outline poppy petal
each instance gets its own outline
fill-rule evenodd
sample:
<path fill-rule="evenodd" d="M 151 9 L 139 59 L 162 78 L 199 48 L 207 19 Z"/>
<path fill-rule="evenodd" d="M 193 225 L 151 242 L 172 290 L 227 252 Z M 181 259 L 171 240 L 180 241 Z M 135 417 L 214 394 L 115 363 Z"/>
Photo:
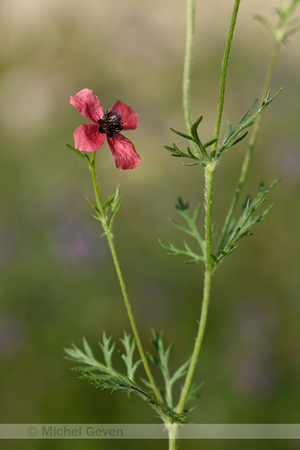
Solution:
<path fill-rule="evenodd" d="M 93 122 L 97 124 L 98 119 L 102 118 L 104 114 L 104 110 L 102 105 L 97 96 L 93 92 L 92 90 L 88 89 L 84 89 L 80 91 L 74 96 L 70 96 L 70 103 L 75 107 L 76 107 L 81 114 Z"/>
<path fill-rule="evenodd" d="M 137 113 L 134 112 L 128 104 L 125 104 L 120 101 L 117 101 L 112 107 L 111 109 L 120 114 L 124 117 L 124 121 L 122 127 L 122 129 L 126 130 L 135 129 L 139 124 L 138 117 Z"/>
<path fill-rule="evenodd" d="M 82 124 L 75 130 L 74 135 L 75 147 L 81 151 L 87 151 L 85 152 L 95 151 L 100 148 L 103 144 L 105 140 L 105 134 L 99 133 L 98 129 L 98 125 L 90 124 Z"/>
<path fill-rule="evenodd" d="M 122 135 L 116 132 L 112 137 L 106 137 L 113 156 L 115 163 L 116 167 L 123 170 L 135 168 L 140 162 L 141 157 L 136 153 L 135 148 L 131 141 L 126 138 Z"/>

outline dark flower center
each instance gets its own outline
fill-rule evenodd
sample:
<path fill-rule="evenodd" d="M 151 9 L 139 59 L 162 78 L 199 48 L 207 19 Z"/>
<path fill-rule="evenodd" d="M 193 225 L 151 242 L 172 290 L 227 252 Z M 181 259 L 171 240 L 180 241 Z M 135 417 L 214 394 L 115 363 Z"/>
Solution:
<path fill-rule="evenodd" d="M 106 111 L 104 117 L 98 120 L 99 128 L 98 132 L 102 133 L 106 133 L 107 137 L 112 137 L 115 133 L 119 132 L 123 129 L 124 121 L 124 117 L 120 114 L 117 112 L 113 110 L 108 110 L 110 111 Z"/>

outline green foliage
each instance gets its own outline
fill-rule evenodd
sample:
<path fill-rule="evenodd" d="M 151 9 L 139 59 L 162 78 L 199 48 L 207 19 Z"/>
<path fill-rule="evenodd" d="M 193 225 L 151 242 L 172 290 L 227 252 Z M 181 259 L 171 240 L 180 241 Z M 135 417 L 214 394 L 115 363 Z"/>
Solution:
<path fill-rule="evenodd" d="M 113 369 L 112 360 L 112 354 L 115 348 L 115 344 L 111 344 L 111 338 L 107 338 L 106 334 L 103 333 L 102 343 L 99 343 L 103 353 L 105 364 L 101 363 L 95 359 L 94 355 L 85 338 L 83 338 L 83 351 L 73 344 L 73 347 L 65 350 L 68 356 L 67 357 L 68 360 L 73 361 L 82 365 L 74 367 L 73 370 L 85 373 L 90 373 L 100 371 L 103 375 L 116 376 L 119 374 Z"/>
<path fill-rule="evenodd" d="M 117 186 L 115 193 L 108 198 L 104 203 L 101 209 L 95 205 L 87 198 L 88 202 L 96 213 L 93 217 L 97 220 L 99 220 L 103 225 L 104 221 L 107 225 L 107 228 L 110 233 L 112 232 L 112 227 L 115 216 L 119 210 L 121 206 L 120 191 L 120 186 Z M 98 185 L 99 193 L 99 198 L 101 198 L 101 193 Z M 106 230 L 102 235 L 107 234 Z"/>
<path fill-rule="evenodd" d="M 142 398 L 155 408 L 162 418 L 181 423 L 185 421 L 184 417 L 173 411 L 168 401 L 167 406 L 159 402 L 153 394 L 152 388 L 147 381 L 142 380 L 149 390 L 142 389 L 136 382 L 135 379 L 136 372 L 141 363 L 141 359 L 134 360 L 134 353 L 136 345 L 135 340 L 125 332 L 124 337 L 120 339 L 123 348 L 120 352 L 121 357 L 125 364 L 126 370 L 124 374 L 114 368 L 112 358 L 115 348 L 115 343 L 111 343 L 111 337 L 108 338 L 103 332 L 102 342 L 99 343 L 102 351 L 104 362 L 100 362 L 94 357 L 93 353 L 86 340 L 87 339 L 83 339 L 83 351 L 73 344 L 73 347 L 65 350 L 67 354 L 67 359 L 77 363 L 73 370 L 81 373 L 80 378 L 86 380 L 96 388 L 113 393 L 120 392 L 125 392 L 129 397 L 133 392 Z M 167 384 L 169 393 L 172 386 L 179 377 L 184 375 L 184 369 L 188 363 L 187 361 L 169 380 Z M 164 355 L 163 363 L 161 367 L 165 377 L 166 371 L 167 355 Z M 149 356 L 152 361 L 156 358 L 149 353 Z"/>
<path fill-rule="evenodd" d="M 268 20 L 262 16 L 258 15 L 254 15 L 255 19 L 262 23 L 270 33 L 274 36 L 275 40 L 279 42 L 285 41 L 286 39 L 300 30 L 300 24 L 298 18 L 290 18 L 294 11 L 300 0 L 292 0 L 289 4 L 282 2 L 280 6 L 276 10 L 279 18 L 279 22 L 277 26 L 275 26 Z"/>
<path fill-rule="evenodd" d="M 279 180 L 276 180 L 266 187 L 261 181 L 256 197 L 252 200 L 248 197 L 243 206 L 241 216 L 237 219 L 233 219 L 227 232 L 224 226 L 221 232 L 221 236 L 215 253 L 211 255 L 215 268 L 224 257 L 232 253 L 237 247 L 237 243 L 242 237 L 252 235 L 252 229 L 254 225 L 264 219 L 266 215 L 270 210 L 272 206 L 268 207 L 263 211 L 255 216 L 257 210 L 264 202 L 269 191 L 278 184 Z M 205 243 L 201 236 L 197 226 L 198 219 L 200 214 L 200 205 L 196 207 L 195 212 L 191 215 L 189 211 L 189 204 L 184 202 L 179 198 L 176 207 L 181 216 L 184 218 L 188 225 L 187 227 L 173 220 L 170 221 L 175 227 L 187 234 L 195 238 L 201 250 L 201 255 L 198 254 L 183 240 L 184 249 L 180 249 L 170 242 L 167 245 L 160 242 L 160 245 L 167 250 L 169 255 L 180 255 L 191 258 L 184 263 L 205 262 Z"/>
<path fill-rule="evenodd" d="M 85 160 L 89 165 L 90 163 L 90 159 L 88 155 L 87 154 L 80 151 L 73 146 L 69 145 L 71 144 L 67 144 L 65 145 L 75 153 Z"/>
<path fill-rule="evenodd" d="M 193 263 L 197 262 L 204 261 L 205 257 L 205 243 L 201 236 L 197 226 L 197 224 L 201 210 L 200 204 L 197 206 L 195 210 L 191 215 L 189 211 L 189 203 L 183 203 L 182 199 L 178 197 L 178 203 L 176 204 L 176 208 L 181 216 L 186 222 L 188 226 L 185 226 L 171 219 L 170 222 L 177 228 L 195 239 L 201 251 L 201 255 L 192 250 L 185 240 L 183 241 L 184 249 L 180 249 L 170 242 L 167 245 L 160 242 L 160 245 L 168 251 L 170 255 L 181 255 L 185 256 L 189 258 L 185 263 Z"/>
<path fill-rule="evenodd" d="M 194 151 L 191 150 L 190 147 L 187 147 L 187 153 L 182 152 L 174 142 L 172 147 L 168 146 L 164 146 L 165 149 L 171 152 L 172 156 L 179 157 L 186 157 L 193 160 L 195 162 L 184 164 L 189 166 L 194 165 L 200 164 L 205 167 L 207 159 L 209 159 L 207 151 L 207 148 L 216 142 L 216 139 L 212 139 L 204 144 L 201 141 L 198 135 L 198 127 L 204 117 L 202 115 L 191 125 L 191 135 L 175 130 L 172 128 L 170 128 L 172 132 L 186 139 L 191 141 L 194 145 Z"/>
<path fill-rule="evenodd" d="M 212 152 L 210 156 L 206 150 L 218 140 L 215 138 L 210 140 L 204 144 L 201 141 L 198 135 L 198 127 L 202 120 L 203 116 L 200 116 L 194 123 L 191 128 L 191 135 L 170 128 L 174 133 L 192 142 L 198 150 L 193 152 L 190 147 L 187 147 L 187 151 L 186 153 L 179 149 L 175 143 L 171 146 L 163 146 L 166 150 L 170 151 L 172 156 L 189 158 L 193 160 L 193 162 L 184 165 L 195 165 L 199 164 L 205 167 L 208 162 L 219 158 L 224 151 L 229 148 L 234 146 L 246 137 L 247 132 L 241 133 L 253 124 L 255 120 L 270 103 L 275 99 L 282 89 L 280 88 L 271 98 L 269 90 L 260 106 L 256 110 L 257 100 L 256 100 L 247 112 L 241 119 L 234 129 L 229 125 L 226 135 L 221 145 L 217 151 L 215 157 Z"/>
<path fill-rule="evenodd" d="M 270 99 L 270 92 L 269 90 L 261 105 L 255 110 L 257 99 L 252 106 L 248 111 L 242 118 L 234 129 L 229 125 L 227 133 L 223 142 L 217 152 L 216 156 L 217 158 L 227 149 L 235 145 L 243 139 L 244 139 L 247 134 L 247 132 L 241 135 L 242 131 L 252 125 L 258 116 L 275 98 L 282 90 L 281 87 Z"/>
<path fill-rule="evenodd" d="M 188 146 L 187 153 L 182 152 L 174 143 L 172 147 L 164 146 L 167 150 L 171 151 L 173 156 L 182 157 L 187 157 L 196 160 L 195 164 L 202 164 L 205 168 L 209 161 L 216 162 L 220 157 L 224 151 L 234 146 L 244 139 L 248 133 L 243 131 L 252 125 L 256 119 L 271 102 L 275 99 L 282 89 L 279 89 L 271 98 L 269 90 L 260 106 L 256 107 L 257 99 L 251 107 L 234 128 L 230 124 L 225 137 L 219 148 L 208 156 L 206 149 L 211 145 L 215 143 L 217 139 L 213 139 L 203 145 L 198 135 L 198 127 L 202 120 L 202 116 L 191 126 L 191 135 L 172 130 L 172 131 L 184 138 L 190 140 L 199 147 L 201 155 L 196 156 Z M 248 199 L 244 206 L 241 217 L 236 221 L 232 220 L 229 228 L 224 224 L 216 252 L 211 255 L 215 269 L 220 261 L 231 253 L 236 247 L 239 240 L 244 236 L 251 235 L 253 225 L 262 220 L 269 211 L 271 206 L 255 217 L 254 214 L 264 201 L 268 192 L 277 182 L 275 182 L 266 188 L 261 182 L 258 194 L 252 202 Z M 179 213 L 186 223 L 186 226 L 171 219 L 171 224 L 184 233 L 194 238 L 197 243 L 197 248 L 195 251 L 184 239 L 183 244 L 183 248 L 179 248 L 169 241 L 167 245 L 160 242 L 161 246 L 167 250 L 169 255 L 181 255 L 188 258 L 185 262 L 190 263 L 206 262 L 205 241 L 201 236 L 197 224 L 200 213 L 200 205 L 198 205 L 192 215 L 189 211 L 189 204 L 184 202 L 179 198 L 176 207 Z"/>
<path fill-rule="evenodd" d="M 112 231 L 112 226 L 115 216 L 119 210 L 121 206 L 120 191 L 120 186 L 117 186 L 115 193 L 107 199 L 104 203 L 104 214 L 107 222 L 109 226 L 109 230 Z"/>
<path fill-rule="evenodd" d="M 190 358 L 186 361 L 171 375 L 169 368 L 169 359 L 173 348 L 173 344 L 170 344 L 166 349 L 164 346 L 163 337 L 163 333 L 157 333 L 156 331 L 152 331 L 152 343 L 157 354 L 159 356 L 157 357 L 148 352 L 149 359 L 159 368 L 162 373 L 164 381 L 165 388 L 161 392 L 163 398 L 164 398 L 168 408 L 172 410 L 174 406 L 173 403 L 173 396 L 172 392 L 174 383 L 185 375 L 190 362 Z M 194 387 L 191 389 L 188 401 L 192 401 L 199 396 L 199 391 L 203 385 L 199 385 L 198 387 Z M 149 383 L 145 380 L 143 380 L 146 385 L 149 386 Z M 185 410 L 186 413 L 189 410 Z"/>
<path fill-rule="evenodd" d="M 195 156 L 192 152 L 190 148 L 191 147 L 187 147 L 187 153 L 182 152 L 177 146 L 174 142 L 172 145 L 174 145 L 172 147 L 168 146 L 165 145 L 164 148 L 171 152 L 171 155 L 177 157 L 185 157 L 193 160 L 195 162 L 186 164 L 184 165 L 195 165 L 200 164 L 204 161 L 203 160 Z M 181 133 L 174 131 L 176 130 L 171 129 L 174 133 L 182 135 Z M 192 140 L 191 137 L 190 137 L 186 135 L 185 137 Z"/>
<path fill-rule="evenodd" d="M 265 187 L 263 182 L 261 182 L 256 196 L 252 201 L 249 196 L 243 206 L 241 215 L 238 220 L 233 220 L 229 229 L 225 241 L 223 238 L 224 228 L 222 231 L 218 247 L 216 253 L 212 257 L 215 264 L 216 265 L 226 256 L 233 252 L 237 246 L 237 242 L 244 236 L 248 236 L 252 235 L 252 227 L 263 219 L 273 206 L 271 205 L 263 211 L 256 215 L 254 214 L 257 210 L 264 202 L 268 193 L 280 180 L 276 180 L 266 187 Z"/>
<path fill-rule="evenodd" d="M 128 335 L 125 331 L 124 335 L 124 338 L 120 340 L 124 346 L 125 352 L 120 351 L 121 356 L 124 361 L 126 365 L 127 369 L 128 378 L 133 380 L 135 375 L 135 373 L 138 367 L 142 362 L 141 358 L 134 363 L 133 361 L 133 357 L 136 345 L 134 339 L 132 339 L 130 335 Z"/>

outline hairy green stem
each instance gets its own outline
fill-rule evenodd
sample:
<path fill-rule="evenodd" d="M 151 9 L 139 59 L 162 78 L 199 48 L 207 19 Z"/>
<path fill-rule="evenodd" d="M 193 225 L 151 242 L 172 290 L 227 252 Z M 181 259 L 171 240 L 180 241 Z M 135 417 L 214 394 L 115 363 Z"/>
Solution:
<path fill-rule="evenodd" d="M 187 131 L 190 133 L 191 129 L 190 103 L 190 89 L 191 73 L 193 53 L 194 40 L 195 24 L 195 0 L 187 0 L 187 16 L 186 39 L 186 43 L 184 64 L 183 81 L 183 108 Z"/>
<path fill-rule="evenodd" d="M 212 269 L 211 246 L 211 223 L 213 184 L 213 180 L 215 169 L 215 161 L 207 164 L 205 171 L 205 208 L 206 212 L 205 217 L 205 239 L 206 243 L 205 258 L 205 272 L 203 296 L 200 319 L 194 347 L 189 367 L 176 411 L 178 414 L 182 414 L 191 385 L 198 359 L 204 335 L 207 319 L 213 273 Z"/>
<path fill-rule="evenodd" d="M 228 36 L 222 65 L 222 68 L 220 86 L 219 99 L 217 112 L 217 116 L 213 138 L 216 140 L 212 147 L 211 156 L 212 160 L 215 156 L 217 148 L 220 130 L 223 110 L 225 95 L 225 89 L 227 70 L 232 41 L 238 12 L 240 4 L 240 0 L 235 0 Z"/>
<path fill-rule="evenodd" d="M 97 206 L 99 210 L 104 231 L 109 245 L 115 268 L 122 293 L 130 323 L 137 345 L 142 361 L 146 373 L 153 390 L 158 400 L 162 403 L 162 399 L 153 377 L 146 357 L 133 315 L 124 280 L 117 255 L 113 237 L 105 216 L 104 211 L 100 187 L 97 181 L 95 171 L 95 164 L 96 152 L 93 152 L 92 158 L 89 166 L 92 174 L 93 185 Z"/>
<path fill-rule="evenodd" d="M 190 103 L 190 93 L 191 77 L 193 54 L 194 43 L 195 27 L 195 0 L 187 0 L 187 23 L 186 32 L 185 53 L 183 73 L 183 107 L 184 115 L 186 126 L 188 133 L 190 133 L 192 124 L 191 120 Z"/>
<path fill-rule="evenodd" d="M 187 132 L 191 135 L 191 128 L 192 124 L 190 108 L 190 91 L 191 77 L 193 54 L 194 45 L 195 23 L 195 0 L 187 0 L 187 15 L 186 19 L 187 23 L 186 30 L 186 34 L 185 55 L 184 59 L 183 82 L 183 109 Z M 201 157 L 201 153 L 198 147 L 194 141 L 191 142 L 195 155 Z"/>
<path fill-rule="evenodd" d="M 169 450 L 176 450 L 177 435 L 178 429 L 178 424 L 176 423 L 172 423 L 168 424 L 167 422 L 166 426 L 168 431 L 169 441 L 169 447 L 168 445 Z"/>

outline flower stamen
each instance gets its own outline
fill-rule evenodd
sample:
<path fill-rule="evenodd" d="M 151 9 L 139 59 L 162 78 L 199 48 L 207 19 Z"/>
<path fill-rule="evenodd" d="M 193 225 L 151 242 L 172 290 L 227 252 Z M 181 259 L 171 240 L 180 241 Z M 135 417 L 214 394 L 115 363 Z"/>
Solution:
<path fill-rule="evenodd" d="M 104 117 L 98 120 L 99 127 L 98 131 L 101 133 L 106 133 L 107 137 L 111 137 L 116 133 L 120 132 L 123 128 L 124 124 L 124 119 L 123 115 L 120 114 L 112 109 L 110 110 L 105 112 L 105 113 Z"/>

